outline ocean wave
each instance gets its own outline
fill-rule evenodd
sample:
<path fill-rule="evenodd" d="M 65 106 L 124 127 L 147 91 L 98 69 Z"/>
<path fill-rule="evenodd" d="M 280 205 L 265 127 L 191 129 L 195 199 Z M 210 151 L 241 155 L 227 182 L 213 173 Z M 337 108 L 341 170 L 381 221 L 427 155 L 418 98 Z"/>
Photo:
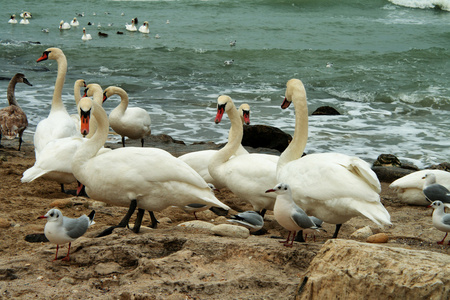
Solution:
<path fill-rule="evenodd" d="M 399 6 L 402 6 L 410 8 L 429 9 L 438 9 L 448 11 L 450 11 L 450 1 L 448 0 L 388 0 L 392 3 Z"/>

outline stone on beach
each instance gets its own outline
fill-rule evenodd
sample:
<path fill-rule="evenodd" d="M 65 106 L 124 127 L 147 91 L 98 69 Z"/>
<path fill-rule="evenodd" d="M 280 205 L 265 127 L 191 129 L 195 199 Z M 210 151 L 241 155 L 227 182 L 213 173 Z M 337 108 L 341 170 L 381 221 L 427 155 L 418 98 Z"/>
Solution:
<path fill-rule="evenodd" d="M 306 299 L 388 299 L 392 298 L 399 299 L 449 299 L 450 295 L 450 267 L 450 256 L 445 254 L 438 254 L 439 260 L 435 252 L 410 250 L 379 245 L 375 245 L 353 241 L 336 239 L 327 241 L 313 260 L 304 276 L 299 280 L 304 282 L 296 296 L 295 300 Z"/>
<path fill-rule="evenodd" d="M 251 235 L 248 229 L 244 227 L 235 225 L 225 224 L 218 224 L 220 225 L 213 226 L 211 229 L 212 232 L 217 235 L 222 236 L 240 238 L 247 238 Z"/>

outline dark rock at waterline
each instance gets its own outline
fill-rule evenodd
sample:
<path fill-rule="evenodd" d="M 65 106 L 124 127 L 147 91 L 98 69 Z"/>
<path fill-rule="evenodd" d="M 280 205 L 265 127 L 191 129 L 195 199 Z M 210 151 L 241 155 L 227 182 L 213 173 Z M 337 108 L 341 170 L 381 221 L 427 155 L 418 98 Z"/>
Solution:
<path fill-rule="evenodd" d="M 428 169 L 434 169 L 441 170 L 445 171 L 450 172 L 450 163 L 448 162 L 444 162 L 436 165 L 433 165 L 427 168 Z"/>
<path fill-rule="evenodd" d="M 242 141 L 242 146 L 249 146 L 253 148 L 266 148 L 278 150 L 279 152 L 283 152 L 292 140 L 292 136 L 286 133 L 278 128 L 270 126 L 264 125 L 249 125 L 244 127 L 244 133 Z"/>
<path fill-rule="evenodd" d="M 378 178 L 381 182 L 392 182 L 397 179 L 419 170 L 417 166 L 410 164 L 406 163 L 402 163 L 395 155 L 391 154 L 380 154 L 377 159 L 373 164 L 372 169 L 376 174 Z"/>
<path fill-rule="evenodd" d="M 314 115 L 341 115 L 335 108 L 328 106 L 322 106 L 318 108 L 311 114 Z"/>

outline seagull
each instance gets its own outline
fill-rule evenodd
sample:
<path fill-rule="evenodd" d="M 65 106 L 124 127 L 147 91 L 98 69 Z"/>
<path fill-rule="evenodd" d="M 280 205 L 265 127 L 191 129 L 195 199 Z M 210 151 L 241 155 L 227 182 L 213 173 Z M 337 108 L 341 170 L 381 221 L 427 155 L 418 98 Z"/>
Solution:
<path fill-rule="evenodd" d="M 436 183 L 436 177 L 434 173 L 427 173 L 421 178 L 426 180 L 423 186 L 423 192 L 427 200 L 431 202 L 438 200 L 443 201 L 444 205 L 450 208 L 450 191 L 444 186 L 440 184 Z"/>
<path fill-rule="evenodd" d="M 437 242 L 437 244 L 443 244 L 445 239 L 450 231 L 450 214 L 444 212 L 444 204 L 440 201 L 435 201 L 430 205 L 427 207 L 431 207 L 434 209 L 432 217 L 432 220 L 433 224 L 438 230 L 446 232 L 445 236 L 442 240 Z M 448 244 L 449 246 L 450 244 L 450 240 Z"/>
<path fill-rule="evenodd" d="M 77 219 L 73 219 L 63 216 L 60 210 L 54 208 L 50 210 L 43 216 L 38 217 L 38 219 L 48 219 L 44 229 L 44 233 L 47 239 L 52 243 L 57 244 L 56 253 L 55 257 L 53 261 L 57 260 L 57 257 L 60 244 L 64 244 L 68 242 L 69 244 L 67 256 L 62 259 L 64 261 L 68 261 L 70 260 L 69 256 L 70 252 L 71 242 L 82 236 L 86 232 L 89 227 L 95 223 L 93 220 L 95 215 L 94 209 L 89 215 L 90 216 L 83 215 Z"/>
<path fill-rule="evenodd" d="M 235 62 L 234 61 L 233 59 L 229 60 L 225 60 L 224 62 L 224 65 L 231 65 Z"/>
<path fill-rule="evenodd" d="M 331 62 L 327 62 L 326 67 L 329 68 L 333 67 L 333 63 Z"/>
<path fill-rule="evenodd" d="M 237 223 L 242 225 L 246 227 L 252 232 L 260 230 L 263 226 L 264 224 L 264 220 L 263 218 L 258 212 L 254 211 L 245 211 L 231 216 L 231 219 L 228 219 L 229 222 Z"/>
<path fill-rule="evenodd" d="M 47 28 L 43 28 L 41 31 L 45 33 L 49 33 L 49 29 Z"/>
<path fill-rule="evenodd" d="M 229 42 L 231 43 L 229 43 L 231 47 L 236 46 L 236 40 L 232 41 Z"/>
<path fill-rule="evenodd" d="M 294 203 L 291 190 L 288 184 L 283 183 L 279 183 L 272 189 L 267 190 L 266 193 L 275 192 L 277 196 L 274 207 L 274 214 L 275 218 L 280 225 L 286 229 L 289 230 L 289 234 L 285 242 L 283 240 L 284 246 L 291 247 L 293 246 L 294 239 L 297 231 L 307 229 L 312 229 L 317 231 L 321 229 L 308 217 L 308 215 L 301 208 Z M 292 241 L 288 243 L 292 232 Z"/>

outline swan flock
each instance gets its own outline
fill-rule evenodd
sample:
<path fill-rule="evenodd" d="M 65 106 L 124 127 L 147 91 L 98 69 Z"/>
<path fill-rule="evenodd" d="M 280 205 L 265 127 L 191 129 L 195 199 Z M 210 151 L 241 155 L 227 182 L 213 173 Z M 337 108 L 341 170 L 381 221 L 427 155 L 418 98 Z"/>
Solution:
<path fill-rule="evenodd" d="M 38 123 L 34 137 L 36 164 L 24 172 L 22 182 L 29 182 L 41 178 L 59 183 L 63 192 L 63 185 L 75 182 L 79 184 L 78 193 L 83 187 L 88 197 L 111 205 L 129 208 L 128 212 L 119 223 L 105 230 L 106 235 L 117 227 L 127 227 L 131 217 L 137 209 L 137 216 L 133 230 L 138 233 L 145 210 L 150 213 L 153 229 L 158 223 L 154 214 L 171 206 L 182 208 L 198 208 L 193 212 L 211 208 L 219 208 L 228 212 L 232 208 L 216 197 L 212 184 L 219 189 L 226 188 L 251 206 L 253 211 L 235 215 L 230 222 L 255 230 L 263 228 L 265 214 L 271 210 L 279 224 L 290 232 L 284 246 L 292 246 L 297 232 L 303 229 L 315 231 L 322 229 L 314 220 L 335 225 L 334 239 L 338 236 L 342 224 L 355 217 L 363 217 L 380 226 L 391 225 L 390 215 L 380 200 L 381 184 L 369 164 L 360 158 L 339 153 L 319 153 L 302 156 L 308 140 L 308 112 L 306 91 L 301 79 L 292 79 L 287 82 L 282 109 L 287 109 L 292 103 L 295 111 L 295 124 L 292 142 L 280 155 L 251 153 L 241 145 L 244 124 L 249 124 L 249 105 L 242 105 L 238 111 L 230 95 L 220 95 L 217 99 L 217 113 L 214 122 L 219 124 L 225 114 L 231 122 L 227 142 L 221 150 L 193 152 L 177 157 L 162 149 L 144 146 L 144 139 L 151 135 L 151 118 L 147 111 L 132 104 L 132 99 L 124 89 L 118 86 L 110 86 L 104 89 L 96 83 L 87 84 L 83 78 L 74 83 L 74 98 L 77 105 L 77 113 L 69 115 L 62 100 L 62 91 L 67 71 L 67 58 L 60 48 L 47 48 L 37 62 L 55 60 L 58 66 L 50 111 L 47 117 Z M 122 138 L 122 147 L 112 150 L 104 147 L 110 132 L 110 128 Z M 141 147 L 126 147 L 125 138 L 141 140 Z M 102 106 L 106 100 L 119 104 L 108 114 Z M 23 75 L 14 82 L 29 83 Z M 14 99 L 9 105 L 18 106 Z M 17 133 L 21 139 L 23 131 Z M 84 88 L 84 96 L 79 92 Z"/>

